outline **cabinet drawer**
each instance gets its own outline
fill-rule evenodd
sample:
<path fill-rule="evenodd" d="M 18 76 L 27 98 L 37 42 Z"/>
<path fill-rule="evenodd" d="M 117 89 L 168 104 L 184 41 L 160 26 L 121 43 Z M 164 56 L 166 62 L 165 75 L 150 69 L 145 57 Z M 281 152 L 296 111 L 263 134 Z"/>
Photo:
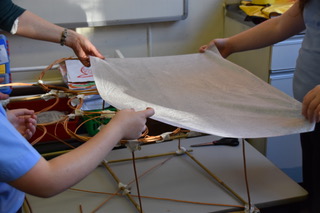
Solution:
<path fill-rule="evenodd" d="M 296 60 L 298 56 L 299 50 L 301 46 L 302 40 L 301 36 L 300 38 L 294 38 L 288 39 L 282 42 L 280 42 L 276 44 L 272 47 L 271 56 L 271 61 L 270 68 L 271 72 L 279 70 L 287 69 L 291 69 L 295 68 L 296 64 Z"/>

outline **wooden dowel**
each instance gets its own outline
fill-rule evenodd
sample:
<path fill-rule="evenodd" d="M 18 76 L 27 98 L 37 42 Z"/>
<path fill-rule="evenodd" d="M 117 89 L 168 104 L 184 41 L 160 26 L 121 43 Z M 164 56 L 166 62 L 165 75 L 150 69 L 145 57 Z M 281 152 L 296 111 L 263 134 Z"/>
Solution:
<path fill-rule="evenodd" d="M 188 152 L 186 152 L 187 155 L 203 169 L 212 177 L 228 191 L 230 192 L 245 205 L 248 203 L 239 195 L 227 185 L 220 179 L 215 175 L 199 161 Z"/>
<path fill-rule="evenodd" d="M 107 163 L 103 161 L 102 164 L 109 172 L 118 184 L 122 182 L 120 180 L 112 170 L 108 164 L 109 163 Z M 140 206 L 139 205 L 133 198 L 130 194 L 126 193 L 125 194 L 125 195 L 132 203 L 139 212 L 141 212 Z"/>
<path fill-rule="evenodd" d="M 135 160 L 146 159 L 159 157 L 173 155 L 177 155 L 177 153 L 175 152 L 167 152 L 169 153 L 166 153 L 158 154 L 145 156 L 139 157 L 134 158 L 137 159 Z M 127 158 L 123 159 L 113 160 L 108 161 L 108 163 L 115 163 L 128 161 L 132 161 L 132 158 Z M 194 150 L 187 150 L 188 152 L 192 152 Z"/>

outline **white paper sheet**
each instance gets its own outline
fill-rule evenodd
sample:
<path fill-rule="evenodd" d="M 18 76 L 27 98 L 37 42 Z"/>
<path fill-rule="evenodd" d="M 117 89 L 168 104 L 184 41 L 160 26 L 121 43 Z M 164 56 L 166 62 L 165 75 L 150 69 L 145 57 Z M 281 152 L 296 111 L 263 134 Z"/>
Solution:
<path fill-rule="evenodd" d="M 94 81 L 94 80 L 91 68 L 90 67 L 86 67 L 78 60 L 67 60 L 65 61 L 68 72 L 67 73 L 68 82 L 85 82 Z"/>
<path fill-rule="evenodd" d="M 142 110 L 149 106 L 155 109 L 155 115 L 151 118 L 175 126 L 191 130 L 225 137 L 248 138 L 278 136 L 309 131 L 314 128 L 314 124 L 309 123 L 301 114 L 301 103 L 297 101 L 261 80 L 246 70 L 224 59 L 218 54 L 212 51 L 205 51 L 207 53 L 171 56 L 138 58 L 110 58 L 105 61 L 94 57 L 91 58 L 91 65 L 98 90 L 104 100 L 118 109 L 131 108 Z"/>

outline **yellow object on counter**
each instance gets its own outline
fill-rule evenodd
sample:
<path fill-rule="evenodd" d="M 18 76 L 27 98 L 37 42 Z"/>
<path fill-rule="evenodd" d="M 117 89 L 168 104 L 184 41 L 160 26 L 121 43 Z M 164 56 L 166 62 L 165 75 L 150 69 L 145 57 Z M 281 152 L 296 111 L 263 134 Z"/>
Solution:
<path fill-rule="evenodd" d="M 241 1 L 240 8 L 241 9 L 249 16 L 253 16 L 260 17 L 268 19 L 274 16 L 277 16 L 282 14 L 288 10 L 294 3 L 296 1 L 292 0 L 253 0 L 251 1 Z M 274 2 L 272 3 L 266 3 L 268 2 Z"/>
<path fill-rule="evenodd" d="M 5 64 L 1 64 L 0 67 L 0 74 L 5 74 L 6 73 L 6 69 Z"/>
<path fill-rule="evenodd" d="M 273 4 L 274 4 L 275 0 L 252 0 L 252 4 L 260 5 Z"/>
<path fill-rule="evenodd" d="M 263 11 L 261 11 L 264 7 L 265 6 L 251 5 L 249 6 L 245 5 L 241 5 L 239 6 L 241 10 L 245 12 L 248 16 L 261 17 L 266 19 L 270 18 L 261 12 Z"/>

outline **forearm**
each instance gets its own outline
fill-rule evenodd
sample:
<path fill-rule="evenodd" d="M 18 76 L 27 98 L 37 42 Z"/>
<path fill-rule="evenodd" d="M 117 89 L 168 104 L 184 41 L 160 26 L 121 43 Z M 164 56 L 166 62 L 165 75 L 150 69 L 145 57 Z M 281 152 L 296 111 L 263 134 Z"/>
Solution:
<path fill-rule="evenodd" d="M 46 41 L 56 43 L 60 43 L 62 34 L 64 30 L 65 29 L 48 21 L 36 15 L 29 11 L 25 11 L 19 18 L 19 24 L 18 29 L 16 34 L 19 35 L 33 39 Z M 79 40 L 83 39 L 83 36 L 79 34 L 74 31 L 69 29 L 67 33 L 67 37 L 66 40 L 65 45 L 69 47 L 74 48 L 74 44 L 82 42 Z"/>
<path fill-rule="evenodd" d="M 282 29 L 277 29 L 276 24 L 277 26 L 277 18 L 274 18 L 246 31 L 240 33 L 227 39 L 227 44 L 231 47 L 230 52 L 232 53 L 261 48 L 266 47 L 290 37 L 291 36 L 284 33 Z"/>
<path fill-rule="evenodd" d="M 146 128 L 146 119 L 154 114 L 154 110 L 151 108 L 142 111 L 136 112 L 132 109 L 127 109 L 119 111 L 116 114 L 106 126 L 100 130 L 98 134 L 82 145 L 66 154 L 59 156 L 47 162 L 43 157 L 24 175 L 9 183 L 14 187 L 20 190 L 33 195 L 43 197 L 49 197 L 61 192 L 77 183 L 93 171 L 106 156 L 121 139 L 134 139 L 138 138 Z"/>
<path fill-rule="evenodd" d="M 122 137 L 121 131 L 118 127 L 109 125 L 111 126 L 107 126 L 94 137 L 79 147 L 65 154 L 48 161 L 42 158 L 40 160 L 28 173 L 21 178 L 11 183 L 15 187 L 30 194 L 41 197 L 50 197 L 64 191 L 81 180 L 93 171 L 96 167 L 106 156 L 110 152 L 114 146 Z"/>
<path fill-rule="evenodd" d="M 81 180 L 91 173 L 94 170 L 113 148 L 113 147 L 123 138 L 119 136 L 122 135 L 120 130 L 118 127 L 112 128 L 105 127 L 104 131 L 101 131 L 94 137 L 79 147 L 66 154 L 54 159 L 49 161 L 51 169 L 57 177 L 54 179 L 63 178 L 63 184 L 59 181 L 55 183 L 57 187 L 61 187 L 56 191 L 58 193 L 68 188 Z"/>
<path fill-rule="evenodd" d="M 78 182 L 88 175 L 106 156 L 121 139 L 135 139 L 139 137 L 146 128 L 145 124 L 146 122 L 146 118 L 151 116 L 155 113 L 153 109 L 149 109 L 137 112 L 131 109 L 119 111 L 103 129 L 96 135 L 84 144 L 68 153 L 59 157 L 49 161 L 49 172 L 44 172 L 41 170 L 38 172 L 33 172 L 33 174 L 41 173 L 51 181 L 53 181 L 52 186 L 58 188 L 53 188 L 53 193 L 58 193 Z M 47 187 L 48 183 L 38 187 Z M 49 176 L 45 175 L 49 173 Z"/>
<path fill-rule="evenodd" d="M 25 11 L 19 18 L 19 23 L 18 27 L 17 32 L 16 34 L 22 36 L 34 39 L 58 43 L 60 42 L 61 36 L 62 33 L 64 28 L 49 22 L 42 18 L 36 15 L 29 11 Z"/>
<path fill-rule="evenodd" d="M 264 47 L 271 45 L 279 41 L 281 41 L 282 37 L 283 37 L 281 33 L 276 32 L 272 32 L 274 31 L 272 27 L 274 23 L 277 20 L 270 20 L 250 29 L 230 37 L 227 39 L 226 43 L 230 48 L 230 52 L 233 53 L 244 51 L 261 48 Z"/>
<path fill-rule="evenodd" d="M 72 30 L 67 30 L 65 41 L 61 42 L 62 35 L 64 28 L 49 22 L 42 18 L 34 14 L 29 11 L 25 11 L 19 18 L 19 22 L 18 27 L 16 34 L 26 37 L 34 39 L 40 40 L 57 43 L 60 43 L 67 46 L 71 48 L 82 63 L 86 66 L 90 66 L 89 56 L 95 56 L 103 59 L 104 57 L 88 39 L 82 35 Z"/>
<path fill-rule="evenodd" d="M 230 54 L 243 51 L 249 50 L 256 49 L 268 46 L 284 40 L 300 32 L 305 28 L 302 15 L 297 3 L 296 3 L 284 14 L 275 18 L 270 19 L 250 29 L 233 36 L 227 39 L 226 41 L 229 48 Z"/>

